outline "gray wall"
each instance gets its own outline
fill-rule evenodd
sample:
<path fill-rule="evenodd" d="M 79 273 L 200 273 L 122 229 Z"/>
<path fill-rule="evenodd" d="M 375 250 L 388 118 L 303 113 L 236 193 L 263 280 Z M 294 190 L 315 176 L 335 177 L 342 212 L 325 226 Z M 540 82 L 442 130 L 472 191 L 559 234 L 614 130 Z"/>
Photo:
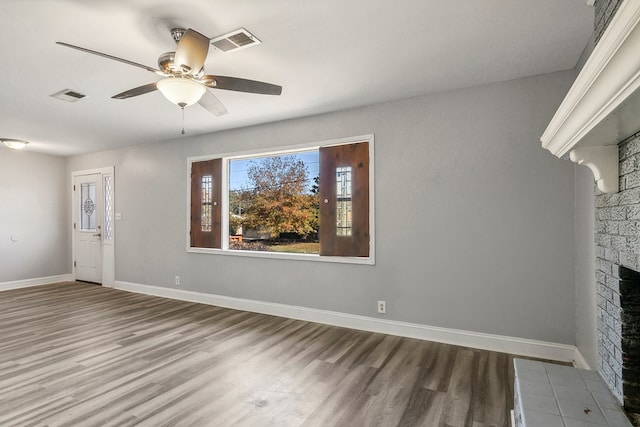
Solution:
<path fill-rule="evenodd" d="M 574 72 L 564 72 L 377 105 L 352 110 L 113 151 L 73 157 L 68 161 L 68 171 L 116 165 L 116 211 L 122 212 L 122 220 L 116 222 L 116 280 L 170 287 L 176 274 L 182 277 L 182 289 L 377 317 L 376 300 L 387 300 L 387 319 L 570 344 L 575 344 L 574 275 L 574 167 L 569 161 L 559 161 L 540 147 L 539 138 L 575 77 Z M 185 253 L 187 157 L 283 146 L 370 133 L 375 133 L 375 158 L 377 266 L 368 266 Z"/>
<path fill-rule="evenodd" d="M 67 193 L 68 181 L 65 168 L 66 162 L 64 158 L 31 153 L 0 148 L 0 283 L 26 279 L 30 279 L 70 273 L 69 239 Z M 11 241 L 11 236 L 17 237 L 17 242 Z"/>
<path fill-rule="evenodd" d="M 590 170 L 585 166 L 576 166 L 575 175 L 575 238 L 576 256 L 575 261 L 576 287 L 575 291 L 576 319 L 576 346 L 591 369 L 596 369 L 598 365 L 598 357 L 597 344 L 598 340 L 597 327 L 595 264 L 595 242 L 593 236 L 595 225 L 595 213 L 594 178 Z"/>

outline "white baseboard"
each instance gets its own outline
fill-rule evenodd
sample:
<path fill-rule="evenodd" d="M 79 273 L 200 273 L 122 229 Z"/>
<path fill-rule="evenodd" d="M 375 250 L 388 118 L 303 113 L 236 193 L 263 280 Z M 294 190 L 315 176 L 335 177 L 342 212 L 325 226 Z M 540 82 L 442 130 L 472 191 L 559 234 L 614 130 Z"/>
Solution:
<path fill-rule="evenodd" d="M 416 324 L 304 307 L 230 297 L 176 289 L 120 281 L 116 281 L 114 288 L 127 291 L 241 310 L 361 330 L 481 349 L 565 362 L 575 362 L 577 351 L 576 346 L 535 340 Z"/>
<path fill-rule="evenodd" d="M 576 348 L 575 353 L 574 361 L 573 363 L 574 367 L 581 369 L 593 370 L 592 369 L 592 368 L 586 360 L 581 353 L 578 348 Z"/>
<path fill-rule="evenodd" d="M 60 275 L 28 279 L 6 282 L 0 282 L 0 291 L 23 288 L 42 285 L 61 282 L 73 281 L 73 274 L 63 274 L 65 275 Z"/>

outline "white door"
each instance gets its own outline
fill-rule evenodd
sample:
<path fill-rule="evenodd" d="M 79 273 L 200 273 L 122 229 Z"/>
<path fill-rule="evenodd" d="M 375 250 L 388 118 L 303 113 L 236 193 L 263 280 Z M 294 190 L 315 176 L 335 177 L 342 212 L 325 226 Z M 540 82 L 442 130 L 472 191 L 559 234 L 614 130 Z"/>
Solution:
<path fill-rule="evenodd" d="M 96 283 L 102 283 L 102 228 L 103 220 L 102 173 L 76 176 L 74 180 L 74 227 L 76 280 L 86 281 Z"/>

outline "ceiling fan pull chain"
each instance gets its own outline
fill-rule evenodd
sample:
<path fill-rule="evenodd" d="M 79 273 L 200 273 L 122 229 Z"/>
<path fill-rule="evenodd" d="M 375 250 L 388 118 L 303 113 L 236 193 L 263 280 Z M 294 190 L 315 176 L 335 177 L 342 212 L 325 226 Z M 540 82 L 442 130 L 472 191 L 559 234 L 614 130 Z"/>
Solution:
<path fill-rule="evenodd" d="M 181 134 L 184 135 L 185 135 L 184 122 L 184 106 L 181 106 L 182 114 L 182 129 Z"/>

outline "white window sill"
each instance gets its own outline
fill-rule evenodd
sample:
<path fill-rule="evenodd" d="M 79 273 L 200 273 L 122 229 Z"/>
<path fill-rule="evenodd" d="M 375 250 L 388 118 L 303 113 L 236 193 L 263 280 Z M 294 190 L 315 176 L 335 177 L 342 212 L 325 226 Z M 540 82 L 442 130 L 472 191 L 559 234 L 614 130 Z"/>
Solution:
<path fill-rule="evenodd" d="M 187 253 L 194 253 L 232 256 L 277 259 L 294 260 L 350 264 L 369 265 L 375 265 L 375 261 L 374 257 L 358 257 L 322 256 L 315 254 L 302 254 L 294 253 L 274 252 L 235 250 L 216 249 L 204 248 L 187 248 Z"/>

